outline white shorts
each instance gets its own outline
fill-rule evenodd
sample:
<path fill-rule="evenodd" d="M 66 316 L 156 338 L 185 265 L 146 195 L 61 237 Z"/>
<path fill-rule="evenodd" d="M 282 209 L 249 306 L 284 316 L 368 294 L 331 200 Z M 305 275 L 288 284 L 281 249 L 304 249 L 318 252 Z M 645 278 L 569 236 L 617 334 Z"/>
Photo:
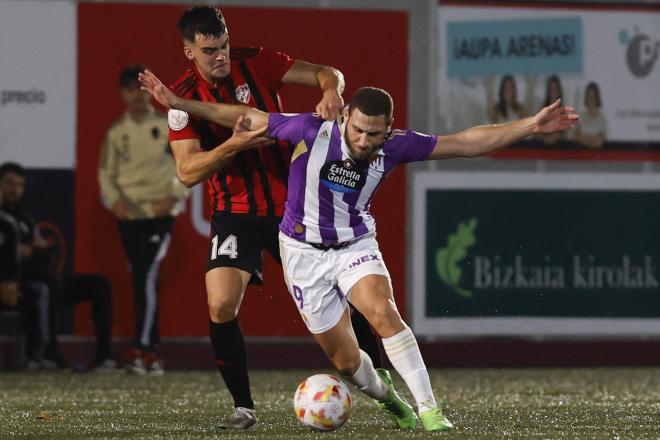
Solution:
<path fill-rule="evenodd" d="M 289 291 L 302 317 L 310 332 L 316 334 L 330 330 L 337 324 L 348 304 L 353 286 L 364 276 L 375 274 L 386 276 L 390 281 L 390 275 L 385 265 L 374 234 L 362 238 L 344 248 L 337 250 L 320 250 L 308 244 L 291 238 L 279 232 L 280 250 L 286 283 Z"/>

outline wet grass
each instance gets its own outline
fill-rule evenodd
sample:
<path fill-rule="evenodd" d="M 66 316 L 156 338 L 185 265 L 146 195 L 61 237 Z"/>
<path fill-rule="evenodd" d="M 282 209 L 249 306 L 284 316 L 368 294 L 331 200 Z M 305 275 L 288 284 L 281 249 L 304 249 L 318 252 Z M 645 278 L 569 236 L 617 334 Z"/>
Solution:
<path fill-rule="evenodd" d="M 397 431 L 367 398 L 352 388 L 355 405 L 346 427 L 330 433 L 316 433 L 299 425 L 292 412 L 292 395 L 301 379 L 316 372 L 300 370 L 280 371 L 254 371 L 251 378 L 258 408 L 259 424 L 248 432 L 227 432 L 216 429 L 218 418 L 232 410 L 228 393 L 221 386 L 216 372 L 169 372 L 163 377 L 138 377 L 125 374 L 36 374 L 0 373 L 0 438 L 41 438 L 64 439 L 103 438 L 147 439 L 163 438 L 206 439 L 216 438 L 249 439 L 348 438 L 355 440 L 440 437 L 453 439 L 660 439 L 660 369 L 579 369 L 433 370 L 431 374 L 434 388 L 447 414 L 457 427 L 454 432 L 429 434 L 419 429 L 412 432 Z M 402 382 L 395 379 L 398 389 L 403 390 Z"/>

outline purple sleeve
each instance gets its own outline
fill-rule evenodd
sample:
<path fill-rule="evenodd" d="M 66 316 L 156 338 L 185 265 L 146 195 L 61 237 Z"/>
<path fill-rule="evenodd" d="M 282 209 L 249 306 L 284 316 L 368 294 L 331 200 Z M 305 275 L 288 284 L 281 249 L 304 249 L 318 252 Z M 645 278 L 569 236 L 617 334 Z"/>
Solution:
<path fill-rule="evenodd" d="M 392 158 L 398 163 L 406 163 L 427 160 L 434 149 L 437 141 L 437 136 L 419 133 L 408 129 L 403 130 L 393 130 L 387 143 L 386 154 Z"/>
<path fill-rule="evenodd" d="M 311 113 L 293 114 L 271 113 L 270 112 L 268 120 L 268 135 L 274 138 L 291 142 L 295 144 L 302 140 L 304 136 L 304 131 L 305 123 L 311 118 Z"/>

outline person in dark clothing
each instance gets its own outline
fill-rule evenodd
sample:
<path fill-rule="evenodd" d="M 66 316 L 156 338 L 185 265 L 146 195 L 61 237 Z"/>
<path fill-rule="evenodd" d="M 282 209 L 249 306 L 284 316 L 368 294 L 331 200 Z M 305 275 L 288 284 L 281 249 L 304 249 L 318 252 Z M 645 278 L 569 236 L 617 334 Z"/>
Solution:
<path fill-rule="evenodd" d="M 21 283 L 21 263 L 19 249 L 20 237 L 18 226 L 13 217 L 2 211 L 2 191 L 0 191 L 0 310 L 18 310 L 21 316 L 22 326 L 26 336 L 25 340 L 27 360 L 25 367 L 32 369 L 39 367 L 45 362 L 42 357 L 48 338 L 48 308 L 49 294 L 47 286 L 40 282 L 31 282 Z"/>
<path fill-rule="evenodd" d="M 31 214 L 21 206 L 26 184 L 26 171 L 20 164 L 8 162 L 0 165 L 0 192 L 4 201 L 3 212 L 14 221 L 18 232 L 18 264 L 23 295 L 26 296 L 26 324 L 28 352 L 27 369 L 62 368 L 67 366 L 66 360 L 59 350 L 58 343 L 58 312 L 60 305 L 73 305 L 89 300 L 92 305 L 92 314 L 96 335 L 97 348 L 92 367 L 102 369 L 115 368 L 111 355 L 112 291 L 109 281 L 100 274 L 74 274 L 63 276 L 55 271 L 53 261 L 53 252 L 49 245 L 40 235 L 35 221 Z M 37 334 L 31 337 L 28 330 L 33 327 L 34 316 L 38 317 L 39 324 Z"/>

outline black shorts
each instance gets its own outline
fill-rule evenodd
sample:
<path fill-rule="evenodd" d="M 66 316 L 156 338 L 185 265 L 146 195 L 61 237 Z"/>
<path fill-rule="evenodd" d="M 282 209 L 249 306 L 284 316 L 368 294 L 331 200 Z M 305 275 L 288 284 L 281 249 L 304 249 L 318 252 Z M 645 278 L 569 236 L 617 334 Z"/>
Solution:
<path fill-rule="evenodd" d="M 281 264 L 278 236 L 281 217 L 264 217 L 242 214 L 228 214 L 214 213 L 211 222 L 210 242 L 207 255 L 207 271 L 219 267 L 233 267 L 252 273 L 251 284 L 263 284 L 262 271 L 263 258 L 261 252 L 265 249 Z"/>

